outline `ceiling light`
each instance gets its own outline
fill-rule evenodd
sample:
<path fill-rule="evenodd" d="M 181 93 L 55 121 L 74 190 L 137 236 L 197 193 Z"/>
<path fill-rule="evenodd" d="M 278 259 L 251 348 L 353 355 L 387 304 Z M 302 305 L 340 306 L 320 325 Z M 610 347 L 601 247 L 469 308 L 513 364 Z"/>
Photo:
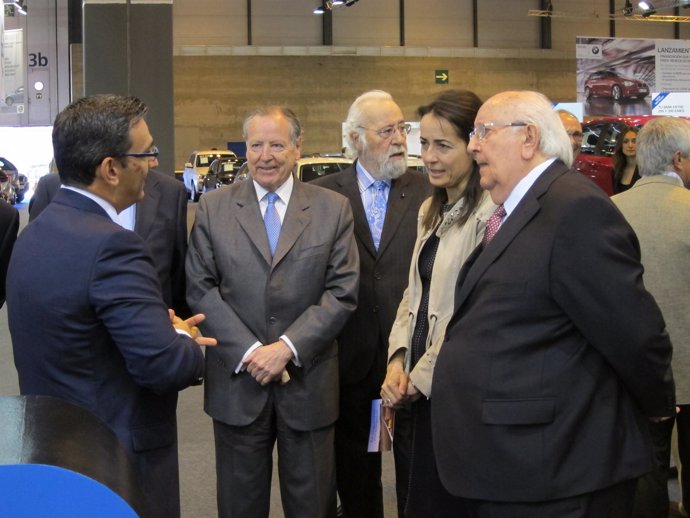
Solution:
<path fill-rule="evenodd" d="M 656 11 L 652 3 L 651 2 L 643 1 L 639 1 L 638 6 L 642 11 L 641 13 L 643 17 L 648 17 L 656 13 Z"/>
<path fill-rule="evenodd" d="M 314 14 L 324 14 L 325 12 L 325 10 L 323 6 L 317 6 L 313 11 Z"/>

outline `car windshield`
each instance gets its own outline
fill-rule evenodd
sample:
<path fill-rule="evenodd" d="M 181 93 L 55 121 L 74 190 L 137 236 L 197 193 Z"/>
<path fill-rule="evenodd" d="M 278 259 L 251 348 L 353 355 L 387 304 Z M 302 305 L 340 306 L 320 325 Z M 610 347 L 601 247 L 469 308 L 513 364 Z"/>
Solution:
<path fill-rule="evenodd" d="M 228 156 L 229 155 L 217 154 L 200 154 L 197 156 L 196 165 L 198 167 L 208 167 L 215 159 Z"/>
<path fill-rule="evenodd" d="M 306 164 L 301 167 L 300 174 L 301 179 L 304 183 L 326 175 L 338 172 L 342 169 L 341 164 L 337 163 L 321 163 L 317 164 Z"/>

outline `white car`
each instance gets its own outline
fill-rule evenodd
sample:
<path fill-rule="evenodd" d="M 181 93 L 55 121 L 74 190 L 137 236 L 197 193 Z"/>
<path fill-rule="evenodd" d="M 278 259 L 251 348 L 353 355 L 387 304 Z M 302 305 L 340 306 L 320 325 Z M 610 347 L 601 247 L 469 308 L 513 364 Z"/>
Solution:
<path fill-rule="evenodd" d="M 341 171 L 348 168 L 352 164 L 352 160 L 346 158 L 336 157 L 305 157 L 297 160 L 296 169 L 296 177 L 303 182 L 308 182 L 317 178 Z"/>
<path fill-rule="evenodd" d="M 212 149 L 208 150 L 194 151 L 185 166 L 183 174 L 183 182 L 193 201 L 197 201 L 203 191 L 203 177 L 207 174 L 210 164 L 218 158 L 225 157 L 237 158 L 233 151 Z"/>

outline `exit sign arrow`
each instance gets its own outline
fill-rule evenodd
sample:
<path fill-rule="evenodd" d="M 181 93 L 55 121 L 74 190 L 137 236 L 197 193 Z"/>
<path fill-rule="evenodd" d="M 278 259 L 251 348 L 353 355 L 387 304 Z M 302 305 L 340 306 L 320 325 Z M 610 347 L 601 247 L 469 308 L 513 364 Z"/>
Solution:
<path fill-rule="evenodd" d="M 448 70 L 436 70 L 435 72 L 435 76 L 436 84 L 448 84 L 449 77 Z"/>

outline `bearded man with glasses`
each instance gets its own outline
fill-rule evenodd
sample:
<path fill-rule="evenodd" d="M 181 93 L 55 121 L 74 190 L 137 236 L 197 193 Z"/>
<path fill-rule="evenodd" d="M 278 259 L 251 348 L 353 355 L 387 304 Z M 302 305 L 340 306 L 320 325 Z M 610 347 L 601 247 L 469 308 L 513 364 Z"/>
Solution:
<path fill-rule="evenodd" d="M 381 475 L 381 453 L 367 451 L 372 401 L 379 398 L 380 387 L 386 374 L 388 339 L 403 292 L 407 285 L 409 266 L 415 241 L 418 209 L 430 192 L 430 185 L 425 176 L 407 168 L 407 136 L 412 128 L 405 121 L 401 109 L 387 92 L 373 90 L 363 94 L 354 101 L 349 110 L 344 131 L 348 155 L 356 159 L 355 163 L 344 171 L 318 179 L 314 183 L 341 193 L 349 199 L 354 215 L 354 231 L 360 258 L 359 305 L 338 337 L 340 377 L 340 411 L 336 427 L 336 478 L 343 515 L 350 518 L 383 518 L 383 505 Z M 396 453 L 396 488 L 399 516 L 403 516 L 407 487 L 408 459 L 404 458 L 396 446 L 410 439 L 396 435 L 394 445 Z M 409 412 L 397 411 L 396 420 L 409 418 Z"/>

